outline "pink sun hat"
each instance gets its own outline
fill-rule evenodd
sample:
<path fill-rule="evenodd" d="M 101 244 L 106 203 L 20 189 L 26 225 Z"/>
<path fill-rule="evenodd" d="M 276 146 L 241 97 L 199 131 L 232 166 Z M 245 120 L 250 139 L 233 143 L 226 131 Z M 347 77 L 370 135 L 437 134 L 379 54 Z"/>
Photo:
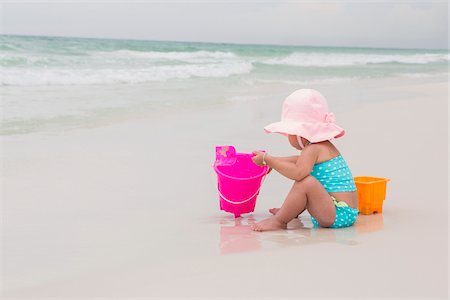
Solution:
<path fill-rule="evenodd" d="M 264 130 L 269 133 L 279 133 L 285 135 L 294 135 L 303 137 L 313 143 L 329 140 L 333 138 L 337 138 L 342 137 L 345 133 L 344 129 L 335 124 L 335 118 L 333 113 L 328 111 L 328 105 L 325 97 L 317 91 L 312 89 L 300 89 L 295 91 L 284 100 L 282 108 L 281 121 L 267 125 Z"/>

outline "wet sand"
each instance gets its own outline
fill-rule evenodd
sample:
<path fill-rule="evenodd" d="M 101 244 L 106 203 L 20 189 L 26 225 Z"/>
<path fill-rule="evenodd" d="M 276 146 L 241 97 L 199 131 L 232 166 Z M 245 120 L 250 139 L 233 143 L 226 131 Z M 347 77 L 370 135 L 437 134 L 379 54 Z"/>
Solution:
<path fill-rule="evenodd" d="M 234 297 L 238 299 L 291 297 L 356 298 L 448 298 L 448 78 L 426 79 L 384 79 L 312 86 L 325 94 L 339 124 L 346 129 L 347 136 L 335 142 L 356 176 L 390 177 L 383 213 L 360 217 L 354 227 L 339 229 L 312 228 L 307 214 L 289 223 L 289 230 L 260 233 L 251 231 L 248 225 L 270 216 L 266 209 L 279 206 L 292 183 L 273 171 L 265 181 L 254 212 L 237 219 L 219 209 L 215 175 L 211 167 L 215 145 L 233 144 L 242 153 L 264 148 L 273 155 L 292 155 L 296 153 L 282 136 L 264 134 L 261 127 L 279 118 L 282 99 L 230 103 L 195 110 L 188 109 L 106 126 L 55 133 L 41 133 L 1 137 L 2 169 L 2 286 L 4 298 L 38 299 L 48 297 L 79 299 L 111 297 L 115 299 L 177 297 L 184 299 Z"/>

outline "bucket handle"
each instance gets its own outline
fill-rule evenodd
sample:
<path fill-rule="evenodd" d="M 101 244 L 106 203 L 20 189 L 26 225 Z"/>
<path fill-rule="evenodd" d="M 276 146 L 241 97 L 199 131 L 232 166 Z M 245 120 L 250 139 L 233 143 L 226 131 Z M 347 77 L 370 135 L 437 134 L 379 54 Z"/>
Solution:
<path fill-rule="evenodd" d="M 253 195 L 246 199 L 242 201 L 237 202 L 235 201 L 230 200 L 224 196 L 221 192 L 219 188 L 219 184 L 217 187 L 218 192 L 222 199 L 223 199 L 228 202 L 232 204 L 241 204 L 246 202 L 250 200 L 259 193 L 259 192 L 266 177 L 266 175 L 269 173 L 266 173 L 263 178 L 259 187 L 255 193 Z"/>

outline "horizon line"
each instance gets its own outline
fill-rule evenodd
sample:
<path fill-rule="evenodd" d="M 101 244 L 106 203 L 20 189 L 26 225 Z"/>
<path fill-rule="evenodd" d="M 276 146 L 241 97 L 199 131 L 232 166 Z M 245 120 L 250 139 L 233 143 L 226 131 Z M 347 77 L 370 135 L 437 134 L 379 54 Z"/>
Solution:
<path fill-rule="evenodd" d="M 226 42 L 213 42 L 197 41 L 163 40 L 156 40 L 137 38 L 138 39 L 128 38 L 117 38 L 97 37 L 75 36 L 49 35 L 15 34 L 10 34 L 0 33 L 0 36 L 8 36 L 31 37 L 38 37 L 71 38 L 86 39 L 107 40 L 137 41 L 156 42 L 184 43 L 208 44 L 229 45 L 256 46 L 276 46 L 293 47 L 322 48 L 347 48 L 370 49 L 397 50 L 449 50 L 449 48 L 427 48 L 407 47 L 403 48 L 389 47 L 360 46 L 341 46 L 319 45 L 305 45 L 283 44 L 257 43 L 248 43 Z"/>

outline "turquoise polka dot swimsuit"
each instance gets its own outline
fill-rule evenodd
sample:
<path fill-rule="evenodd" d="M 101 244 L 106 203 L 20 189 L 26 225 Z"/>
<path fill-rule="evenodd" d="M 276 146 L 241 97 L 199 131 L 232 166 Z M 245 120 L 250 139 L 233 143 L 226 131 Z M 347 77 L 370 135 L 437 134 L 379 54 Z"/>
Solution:
<path fill-rule="evenodd" d="M 321 163 L 315 164 L 310 174 L 320 182 L 329 193 L 334 192 L 339 192 L 356 191 L 356 186 L 351 172 L 346 162 L 340 154 L 339 156 Z M 336 209 L 336 218 L 334 223 L 329 227 L 334 228 L 339 228 L 351 226 L 355 223 L 358 215 L 358 209 L 350 207 L 344 202 L 336 200 L 332 195 L 331 198 L 335 205 Z M 314 226 L 319 226 L 317 220 L 311 216 Z"/>
<path fill-rule="evenodd" d="M 356 187 L 353 178 L 352 174 L 346 162 L 341 155 L 327 161 L 321 163 L 315 164 L 310 174 L 315 177 L 324 187 L 328 192 L 335 192 L 356 191 Z"/>

